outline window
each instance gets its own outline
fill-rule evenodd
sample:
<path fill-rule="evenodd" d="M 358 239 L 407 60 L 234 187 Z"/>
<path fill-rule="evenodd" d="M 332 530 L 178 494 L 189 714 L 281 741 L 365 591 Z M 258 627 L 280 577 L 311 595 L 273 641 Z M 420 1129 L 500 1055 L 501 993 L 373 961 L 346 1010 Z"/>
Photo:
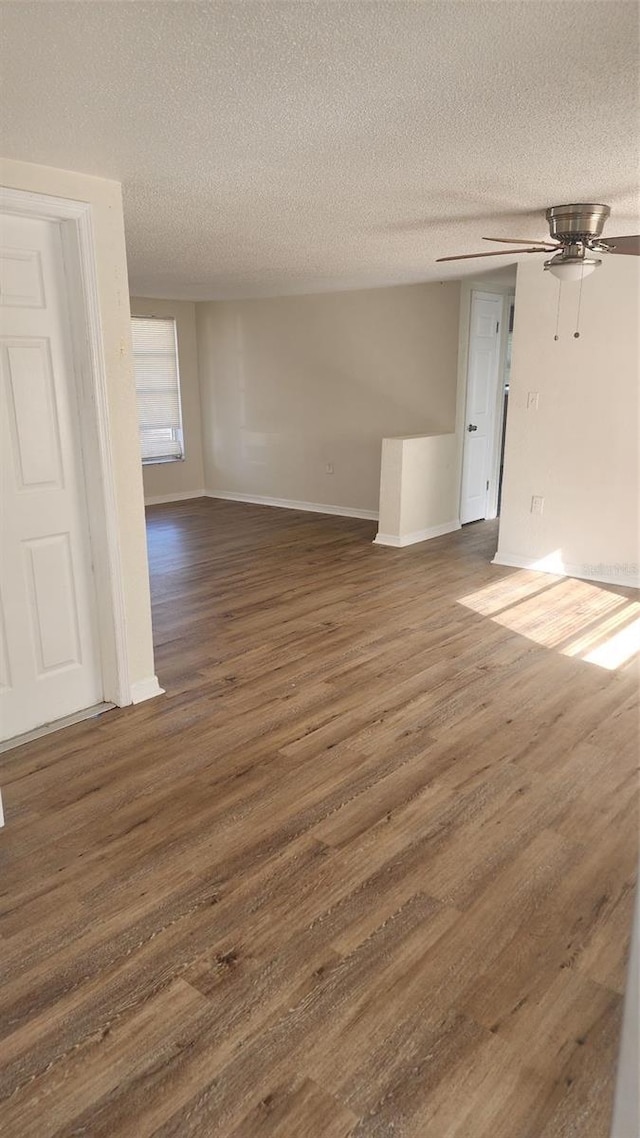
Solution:
<path fill-rule="evenodd" d="M 183 459 L 184 454 L 175 320 L 152 317 L 132 317 L 134 371 L 138 409 L 138 418 L 142 460 L 143 464 L 155 463 Z"/>

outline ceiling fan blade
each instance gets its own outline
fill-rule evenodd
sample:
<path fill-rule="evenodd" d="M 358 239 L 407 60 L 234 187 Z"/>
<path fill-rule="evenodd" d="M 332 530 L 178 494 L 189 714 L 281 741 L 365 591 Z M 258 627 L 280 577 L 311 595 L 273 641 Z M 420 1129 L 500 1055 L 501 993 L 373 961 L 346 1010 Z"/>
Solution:
<path fill-rule="evenodd" d="M 602 243 L 606 245 L 610 245 L 610 252 L 617 254 L 633 255 L 640 256 L 640 235 L 630 235 L 632 236 L 612 237 L 607 237 L 602 239 Z"/>
<path fill-rule="evenodd" d="M 471 259 L 483 257 L 504 256 L 511 254 L 522 253 L 547 253 L 550 251 L 546 248 L 537 247 L 535 248 L 529 248 L 513 249 L 501 251 L 483 252 L 473 254 L 461 255 L 437 258 L 435 262 L 454 261 L 464 259 Z"/>
<path fill-rule="evenodd" d="M 538 246 L 544 246 L 550 249 L 555 249 L 559 248 L 559 245 L 545 240 L 525 239 L 511 239 L 503 238 L 483 237 L 482 239 L 486 241 L 491 241 L 495 242 L 521 245 L 522 244 L 530 244 Z"/>

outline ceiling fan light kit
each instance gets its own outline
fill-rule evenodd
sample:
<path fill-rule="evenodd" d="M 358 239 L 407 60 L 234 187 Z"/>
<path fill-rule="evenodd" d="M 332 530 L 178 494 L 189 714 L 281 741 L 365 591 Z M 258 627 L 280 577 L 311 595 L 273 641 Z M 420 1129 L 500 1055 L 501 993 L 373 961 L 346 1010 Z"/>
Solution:
<path fill-rule="evenodd" d="M 549 272 L 561 281 L 579 281 L 590 274 L 603 263 L 600 259 L 586 256 L 583 246 L 573 246 L 569 248 L 574 251 L 564 250 L 549 260 L 544 262 L 544 270 Z"/>

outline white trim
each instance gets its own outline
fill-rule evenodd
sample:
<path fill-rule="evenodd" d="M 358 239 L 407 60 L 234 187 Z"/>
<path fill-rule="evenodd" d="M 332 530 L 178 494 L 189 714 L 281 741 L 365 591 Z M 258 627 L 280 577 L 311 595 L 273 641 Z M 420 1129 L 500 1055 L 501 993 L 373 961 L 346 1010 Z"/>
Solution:
<path fill-rule="evenodd" d="M 640 588 L 640 574 L 623 571 L 615 574 L 598 574 L 590 572 L 583 566 L 560 562 L 547 565 L 542 564 L 544 559 L 527 558 L 516 555 L 496 553 L 491 563 L 496 565 L 535 571 L 549 574 L 558 577 L 571 577 L 608 584 L 634 588 Z"/>
<path fill-rule="evenodd" d="M 90 505 L 90 525 L 96 580 L 97 604 L 102 662 L 104 700 L 124 707 L 131 702 L 123 577 L 121 561 L 106 374 L 102 338 L 102 327 L 95 262 L 95 245 L 91 203 L 3 187 L 0 191 L 0 210 L 13 215 L 60 222 L 66 275 L 73 309 L 71 320 L 79 384 L 85 468 Z M 83 318 L 75 319 L 78 308 Z"/>
<path fill-rule="evenodd" d="M 83 365 L 81 372 L 86 394 L 89 414 L 82 417 L 97 437 L 97 449 L 94 455 L 85 447 L 85 468 L 96 484 L 97 495 L 103 514 L 102 519 L 92 517 L 91 526 L 97 576 L 100 629 L 103 650 L 104 700 L 122 706 L 130 703 L 130 682 L 128 660 L 124 587 L 121 559 L 106 373 L 102 335 L 102 327 L 95 262 L 95 245 L 91 207 L 87 205 L 75 221 L 68 220 L 63 227 L 63 244 L 66 254 L 76 259 L 80 285 L 76 298 L 84 313 L 85 336 L 78 335 L 78 354 Z M 109 640 L 111 651 L 105 651 Z"/>
<path fill-rule="evenodd" d="M 200 490 L 175 492 L 170 494 L 149 496 L 144 498 L 145 506 L 195 499 L 207 496 L 206 491 L 202 489 Z"/>
<path fill-rule="evenodd" d="M 497 418 L 494 418 L 493 437 L 493 461 L 491 466 L 490 483 L 487 499 L 486 518 L 495 517 L 497 512 L 498 487 L 496 479 L 499 474 L 499 449 L 501 433 L 503 406 L 501 384 L 504 374 L 508 325 L 509 301 L 515 298 L 514 285 L 498 285 L 481 278 L 461 281 L 460 315 L 459 322 L 456 415 L 457 456 L 456 461 L 457 499 L 460 502 L 462 491 L 462 474 L 464 454 L 468 373 L 471 307 L 472 292 L 480 292 L 501 296 L 503 300 L 499 369 L 496 404 Z"/>
<path fill-rule="evenodd" d="M 372 543 L 379 545 L 401 548 L 438 537 L 461 529 L 461 524 L 458 519 L 419 531 L 415 531 L 402 536 L 382 533 L 378 532 Z"/>
<path fill-rule="evenodd" d="M 351 507 L 275 498 L 258 495 L 249 495 L 241 493 L 215 490 L 217 491 L 206 491 L 206 497 L 233 501 L 302 511 L 357 518 L 367 520 L 378 520 L 378 510 L 367 510 Z"/>
<path fill-rule="evenodd" d="M 154 675 L 145 679 L 133 682 L 130 689 L 131 693 L 131 703 L 137 704 L 158 696 L 164 694 L 165 690 L 160 687 L 157 677 Z"/>
<path fill-rule="evenodd" d="M 90 203 L 71 199 L 66 199 L 34 192 L 1 186 L 0 191 L 0 208 L 4 211 L 15 215 L 46 220 L 60 221 L 65 220 L 76 220 L 83 215 L 91 211 Z"/>
<path fill-rule="evenodd" d="M 465 370 L 464 383 L 464 402 L 462 406 L 461 438 L 460 445 L 460 465 L 459 510 L 461 518 L 465 513 L 466 504 L 462 501 L 465 454 L 468 437 L 466 428 L 468 417 L 467 404 L 469 389 L 469 368 L 471 343 L 472 321 L 475 300 L 500 301 L 499 316 L 498 354 L 495 374 L 492 378 L 493 389 L 487 435 L 487 444 L 489 456 L 485 473 L 488 477 L 484 498 L 484 519 L 496 516 L 496 511 L 491 512 L 491 502 L 496 461 L 497 433 L 496 419 L 499 406 L 499 394 L 501 390 L 506 350 L 505 315 L 506 295 L 503 291 L 497 292 L 471 287 L 467 317 Z M 466 522 L 480 520 L 475 518 L 465 518 Z M 497 490 L 494 495 L 497 509 Z"/>
<path fill-rule="evenodd" d="M 500 484 L 500 469 L 501 447 L 504 422 L 505 400 L 504 387 L 509 329 L 509 316 L 511 304 L 515 304 L 515 290 L 505 294 L 503 296 L 498 374 L 493 424 L 492 455 L 489 472 L 489 488 L 487 496 L 486 520 L 497 518 Z"/>

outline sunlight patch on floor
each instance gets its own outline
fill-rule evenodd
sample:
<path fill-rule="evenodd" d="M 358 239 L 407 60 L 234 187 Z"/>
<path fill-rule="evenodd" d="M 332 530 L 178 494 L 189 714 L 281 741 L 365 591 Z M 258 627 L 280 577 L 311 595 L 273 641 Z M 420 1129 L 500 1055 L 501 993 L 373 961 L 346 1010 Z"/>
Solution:
<path fill-rule="evenodd" d="M 640 650 L 640 619 L 636 619 L 633 623 L 626 627 L 583 657 L 587 661 L 608 669 L 613 670 L 617 668 L 639 654 Z"/>
<path fill-rule="evenodd" d="M 459 603 L 473 611 L 543 646 L 554 649 L 561 653 L 610 670 L 619 668 L 640 654 L 640 603 L 598 584 L 574 578 L 550 576 L 524 569 L 459 599 Z"/>

